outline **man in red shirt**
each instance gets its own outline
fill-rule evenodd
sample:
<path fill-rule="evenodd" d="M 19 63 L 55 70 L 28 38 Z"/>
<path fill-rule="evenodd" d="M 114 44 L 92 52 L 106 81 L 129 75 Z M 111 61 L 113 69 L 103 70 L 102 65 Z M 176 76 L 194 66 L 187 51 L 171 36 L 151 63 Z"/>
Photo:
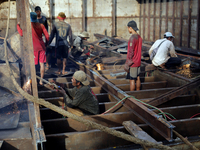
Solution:
<path fill-rule="evenodd" d="M 138 30 L 136 22 L 132 20 L 127 24 L 129 33 L 132 34 L 128 42 L 128 46 L 127 57 L 126 62 L 124 68 L 128 73 L 126 78 L 129 79 L 130 83 L 130 91 L 139 90 L 141 85 L 139 74 L 140 74 L 141 56 L 142 43 L 142 39 L 138 33 L 136 31 Z"/>
<path fill-rule="evenodd" d="M 39 60 L 40 67 L 40 71 L 41 77 L 42 79 L 44 76 L 45 69 L 44 64 L 46 62 L 45 49 L 45 43 L 44 43 L 42 38 L 42 34 L 44 34 L 46 39 L 46 43 L 48 43 L 49 39 L 49 35 L 46 29 L 43 24 L 40 24 L 37 19 L 37 14 L 35 12 L 31 12 L 30 15 L 31 19 L 32 35 L 33 45 L 34 53 L 34 57 L 35 65 L 37 65 Z M 23 32 L 21 28 L 20 27 L 20 23 L 17 24 L 17 29 L 20 35 L 23 36 Z M 43 83 L 41 79 L 39 83 L 39 84 L 43 85 Z"/>

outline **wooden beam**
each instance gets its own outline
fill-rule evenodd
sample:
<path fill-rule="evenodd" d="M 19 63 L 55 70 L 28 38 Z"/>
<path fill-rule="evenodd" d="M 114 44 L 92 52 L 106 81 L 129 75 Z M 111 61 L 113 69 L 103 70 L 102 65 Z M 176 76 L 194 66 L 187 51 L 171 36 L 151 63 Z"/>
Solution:
<path fill-rule="evenodd" d="M 112 0 L 112 36 L 116 36 L 116 0 Z"/>

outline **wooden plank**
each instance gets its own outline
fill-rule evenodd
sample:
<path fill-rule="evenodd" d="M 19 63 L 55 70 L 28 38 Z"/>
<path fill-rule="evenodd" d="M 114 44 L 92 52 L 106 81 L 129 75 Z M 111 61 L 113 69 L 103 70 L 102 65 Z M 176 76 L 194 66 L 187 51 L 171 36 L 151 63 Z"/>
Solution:
<path fill-rule="evenodd" d="M 135 137 L 139 139 L 145 140 L 153 143 L 160 144 L 159 142 L 158 142 L 148 134 L 144 131 L 136 124 L 132 121 L 124 121 L 122 124 L 129 133 Z"/>
<path fill-rule="evenodd" d="M 122 79 L 109 79 L 110 82 L 116 85 L 123 84 L 129 84 L 130 83 L 129 79 L 125 79 L 121 78 Z M 140 77 L 140 79 L 141 83 L 146 82 L 153 82 L 157 81 L 154 76 L 149 76 L 151 77 Z"/>
<path fill-rule="evenodd" d="M 187 92 L 192 90 L 193 88 L 197 88 L 198 84 L 199 86 L 200 80 L 198 77 L 196 80 L 194 80 L 191 82 L 185 85 L 181 86 L 166 93 L 155 98 L 149 102 L 147 103 L 154 106 L 157 106 L 166 102 L 174 98 Z"/>
<path fill-rule="evenodd" d="M 149 82 L 141 83 L 141 88 L 139 89 L 143 90 L 150 89 L 165 88 L 167 84 L 167 81 L 160 81 L 156 82 Z M 122 85 L 117 85 L 118 88 L 124 91 L 130 91 L 130 84 L 120 84 Z"/>
<path fill-rule="evenodd" d="M 172 87 L 174 88 L 166 88 L 152 89 L 145 90 L 135 91 L 127 91 L 125 92 L 129 95 L 131 95 L 138 99 L 148 98 L 152 98 L 157 97 L 165 93 L 171 91 L 169 90 L 173 90 L 176 88 Z"/>

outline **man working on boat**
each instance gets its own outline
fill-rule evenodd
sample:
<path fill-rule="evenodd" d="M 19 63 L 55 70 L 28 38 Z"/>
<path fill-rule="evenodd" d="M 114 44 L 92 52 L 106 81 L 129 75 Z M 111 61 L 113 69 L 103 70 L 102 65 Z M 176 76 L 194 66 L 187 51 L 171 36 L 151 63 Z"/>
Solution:
<path fill-rule="evenodd" d="M 139 75 L 140 75 L 141 56 L 142 40 L 142 39 L 138 33 L 137 32 L 138 29 L 137 26 L 136 22 L 132 20 L 127 24 L 129 33 L 132 34 L 128 42 L 128 48 L 126 61 L 124 66 L 124 70 L 128 73 L 126 78 L 129 79 L 130 83 L 130 91 L 134 91 L 136 88 L 136 90 L 140 90 L 140 88 L 141 84 Z"/>
<path fill-rule="evenodd" d="M 167 69 L 172 67 L 179 66 L 181 63 L 181 59 L 176 55 L 174 46 L 172 42 L 174 37 L 171 32 L 166 32 L 164 35 L 164 39 L 160 39 L 155 42 L 152 46 L 149 51 L 149 55 L 151 56 L 151 55 L 156 48 L 157 48 L 157 53 L 156 51 L 154 58 L 152 55 L 152 64 L 155 66 L 162 67 L 160 68 L 164 69 L 168 68 Z"/>
<path fill-rule="evenodd" d="M 85 115 L 91 115 L 98 114 L 99 112 L 99 106 L 98 101 L 95 95 L 91 89 L 89 85 L 90 83 L 88 80 L 86 75 L 85 72 L 81 71 L 76 71 L 73 76 L 71 80 L 74 87 L 75 88 L 69 89 L 64 86 L 64 85 L 57 83 L 56 84 L 61 86 L 61 89 L 58 91 L 63 94 L 65 104 L 69 107 L 73 108 L 77 108 L 81 110 Z"/>
<path fill-rule="evenodd" d="M 41 78 L 45 77 L 44 76 L 45 70 L 44 64 L 46 61 L 45 49 L 46 49 L 44 41 L 43 43 L 42 34 L 44 34 L 46 39 L 46 43 L 48 43 L 49 39 L 49 35 L 43 24 L 41 24 L 38 22 L 37 15 L 35 12 L 31 12 L 30 15 L 31 22 L 32 34 L 33 45 L 34 53 L 34 57 L 35 65 L 37 65 L 39 61 L 40 66 L 40 70 Z M 17 25 L 17 29 L 20 35 L 23 36 L 23 32 L 21 28 L 20 27 L 20 21 Z M 43 85 L 43 83 L 41 79 L 39 83 L 41 85 Z"/>
<path fill-rule="evenodd" d="M 58 68 L 58 72 L 55 73 L 61 74 L 61 62 L 62 64 L 61 58 L 63 58 L 63 64 L 62 75 L 64 75 L 68 72 L 65 72 L 65 71 L 68 55 L 69 46 L 70 48 L 73 44 L 72 33 L 71 26 L 67 23 L 65 22 L 66 16 L 63 12 L 60 12 L 57 17 L 59 20 L 59 21 L 55 23 L 51 33 L 49 41 L 49 45 L 50 45 L 55 35 L 56 35 L 56 47 L 55 45 L 56 50 L 57 64 Z M 69 42 L 67 41 L 67 37 L 69 37 Z"/>
<path fill-rule="evenodd" d="M 89 36 L 88 32 L 84 31 L 78 35 L 75 39 L 73 45 L 73 47 L 71 51 L 72 56 L 76 59 L 80 57 L 82 54 L 83 53 L 88 56 L 90 56 L 93 54 L 90 54 L 90 50 L 88 49 L 94 48 L 93 46 L 89 45 L 87 46 L 83 45 L 83 40 L 87 40 L 89 37 Z"/>

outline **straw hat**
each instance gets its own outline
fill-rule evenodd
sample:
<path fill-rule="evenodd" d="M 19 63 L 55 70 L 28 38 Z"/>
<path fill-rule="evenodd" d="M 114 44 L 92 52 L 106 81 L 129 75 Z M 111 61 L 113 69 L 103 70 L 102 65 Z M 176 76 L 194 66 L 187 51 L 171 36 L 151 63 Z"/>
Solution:
<path fill-rule="evenodd" d="M 76 71 L 73 76 L 76 80 L 80 82 L 84 85 L 89 85 L 90 83 L 88 80 L 86 75 L 85 72 L 81 71 Z"/>
<path fill-rule="evenodd" d="M 77 36 L 79 36 L 85 38 L 89 38 L 89 33 L 85 31 L 84 31 Z"/>

